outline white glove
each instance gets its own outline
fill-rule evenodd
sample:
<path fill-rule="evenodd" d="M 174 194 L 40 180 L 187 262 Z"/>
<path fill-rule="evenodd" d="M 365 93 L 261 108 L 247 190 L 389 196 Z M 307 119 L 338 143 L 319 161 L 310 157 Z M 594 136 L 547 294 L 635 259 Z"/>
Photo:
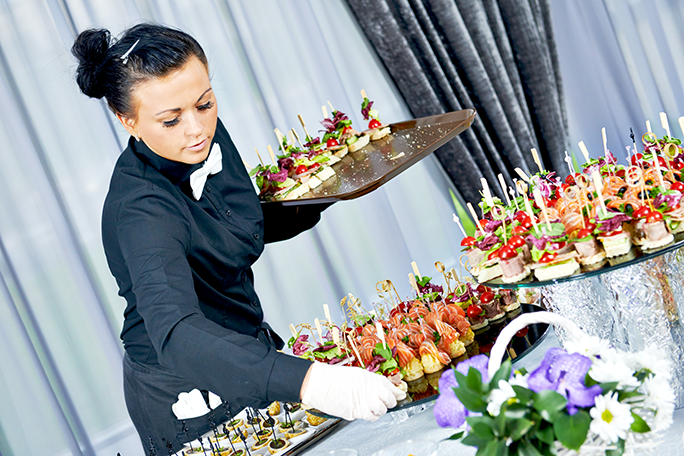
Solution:
<path fill-rule="evenodd" d="M 406 394 L 381 375 L 369 372 L 361 368 L 348 366 L 337 366 L 316 362 L 312 365 L 309 375 L 309 379 L 302 397 L 302 401 L 306 406 L 315 408 L 325 413 L 348 420 L 361 419 L 374 421 L 386 413 L 387 409 L 396 406 L 397 401 L 405 398 Z"/>

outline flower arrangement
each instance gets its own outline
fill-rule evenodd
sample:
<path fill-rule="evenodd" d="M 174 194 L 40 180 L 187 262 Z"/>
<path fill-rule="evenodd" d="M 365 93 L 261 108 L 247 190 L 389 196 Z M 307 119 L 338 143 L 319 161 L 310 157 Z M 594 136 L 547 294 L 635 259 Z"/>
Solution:
<path fill-rule="evenodd" d="M 490 358 L 479 355 L 460 363 L 452 370 L 445 371 L 439 381 L 440 395 L 433 408 L 439 426 L 457 428 L 468 422 L 467 430 L 456 433 L 451 439 L 462 439 L 462 444 L 478 447 L 477 455 L 540 455 L 569 454 L 618 456 L 628 454 L 639 448 L 653 449 L 653 440 L 672 423 L 675 396 L 670 384 L 670 364 L 663 351 L 651 346 L 640 352 L 624 352 L 611 347 L 606 341 L 584 334 L 572 323 L 556 315 L 540 312 L 518 317 L 533 322 L 562 323 L 566 329 L 570 328 L 574 342 L 568 343 L 566 349 L 552 348 L 547 351 L 539 367 L 530 372 L 523 369 L 513 372 L 510 361 L 498 362 L 512 334 L 526 324 L 526 320 L 502 331 Z"/>

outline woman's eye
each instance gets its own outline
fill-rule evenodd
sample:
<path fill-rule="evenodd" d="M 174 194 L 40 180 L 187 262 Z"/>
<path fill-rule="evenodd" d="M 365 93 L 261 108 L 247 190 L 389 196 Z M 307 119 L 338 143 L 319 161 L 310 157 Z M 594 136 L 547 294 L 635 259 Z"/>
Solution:
<path fill-rule="evenodd" d="M 213 107 L 214 105 L 212 101 L 210 101 L 206 103 L 197 107 L 197 109 L 201 111 L 206 110 L 207 110 Z"/>
<path fill-rule="evenodd" d="M 177 117 L 169 121 L 164 121 L 163 123 L 164 127 L 172 127 L 178 124 L 179 122 L 179 118 Z"/>

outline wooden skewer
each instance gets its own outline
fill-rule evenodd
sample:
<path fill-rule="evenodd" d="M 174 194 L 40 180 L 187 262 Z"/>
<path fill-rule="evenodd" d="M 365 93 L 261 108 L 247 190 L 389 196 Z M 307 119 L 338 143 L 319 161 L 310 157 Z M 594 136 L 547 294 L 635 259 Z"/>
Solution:
<path fill-rule="evenodd" d="M 415 276 L 412 272 L 408 274 L 409 282 L 412 287 L 417 293 L 419 297 L 420 295 L 420 293 L 417 282 L 416 281 Z"/>
<path fill-rule="evenodd" d="M 564 160 L 567 164 L 570 172 L 570 175 L 574 175 L 575 172 L 574 167 L 572 163 L 572 158 L 571 158 L 566 149 L 565 154 Z"/>
<path fill-rule="evenodd" d="M 525 202 L 526 211 L 532 222 L 536 233 L 537 231 L 538 233 L 538 227 L 535 216 L 526 193 L 523 193 L 524 202 Z"/>
<path fill-rule="evenodd" d="M 509 187 L 508 191 L 511 196 L 516 207 L 516 211 L 520 211 L 520 207 L 519 206 L 515 195 L 515 191 L 514 189 Z"/>
<path fill-rule="evenodd" d="M 467 206 L 468 208 L 481 233 L 484 234 L 484 229 L 481 224 L 477 215 L 471 203 L 469 202 L 468 201 Z"/>
<path fill-rule="evenodd" d="M 322 345 L 324 338 L 323 340 L 322 330 L 320 322 L 318 318 L 315 318 L 314 322 L 320 339 Z"/>
<path fill-rule="evenodd" d="M 249 170 L 251 170 L 252 169 L 250 165 L 243 159 L 242 160 L 242 161 L 245 167 Z"/>
<path fill-rule="evenodd" d="M 322 113 L 324 118 L 325 119 L 329 117 L 328 114 L 327 108 L 324 104 L 323 106 L 321 106 Z"/>
<path fill-rule="evenodd" d="M 452 213 L 453 221 L 457 224 L 461 231 L 464 237 L 464 238 L 469 236 L 467 234 L 464 229 L 464 228 L 461 223 L 459 218 L 454 212 L 453 215 Z"/>
<path fill-rule="evenodd" d="M 306 150 L 305 149 L 296 132 L 293 127 L 293 129 L 291 129 L 291 133 L 299 144 L 301 149 L 304 150 Z"/>
<path fill-rule="evenodd" d="M 667 115 L 665 112 L 660 112 L 660 118 L 662 127 L 664 128 L 666 132 L 668 137 L 671 137 L 670 129 L 668 120 Z"/>
<path fill-rule="evenodd" d="M 327 304 L 323 304 L 324 315 L 325 315 L 327 321 L 331 323 L 331 324 L 333 323 L 332 320 L 330 312 L 329 307 Z"/>
<path fill-rule="evenodd" d="M 255 151 L 262 166 L 266 166 L 265 165 L 263 161 L 262 158 L 259 153 L 256 147 L 255 146 Z"/>
<path fill-rule="evenodd" d="M 590 156 L 586 147 L 583 141 L 579 141 L 578 145 L 585 159 L 585 161 L 587 164 L 590 160 Z"/>
<path fill-rule="evenodd" d="M 352 348 L 355 354 L 355 355 L 359 361 L 359 362 L 363 367 L 365 370 L 365 364 L 362 359 L 359 352 L 353 337 L 349 337 L 349 341 L 351 342 Z"/>
<path fill-rule="evenodd" d="M 276 165 L 277 167 L 277 161 L 271 145 L 267 145 L 267 149 L 272 160 L 275 166 Z"/>
<path fill-rule="evenodd" d="M 451 268 L 450 272 L 452 276 L 456 281 L 460 286 L 461 284 L 460 279 L 457 273 L 456 272 L 455 268 Z"/>
<path fill-rule="evenodd" d="M 285 135 L 277 128 L 275 128 L 274 131 L 277 137 L 278 141 L 278 147 L 283 149 L 283 153 L 286 153 L 285 147 L 283 144 L 283 137 L 285 137 Z"/>
<path fill-rule="evenodd" d="M 338 327 L 334 326 L 332 328 L 332 335 L 334 343 L 339 347 L 340 345 L 340 339 Z"/>
<path fill-rule="evenodd" d="M 607 210 L 604 199 L 602 193 L 603 186 L 602 185 L 602 179 L 597 169 L 592 172 L 592 177 L 594 184 L 594 186 L 597 192 L 601 208 L 605 216 L 607 214 Z"/>
<path fill-rule="evenodd" d="M 546 206 L 543 200 L 543 198 L 539 189 L 535 188 L 533 191 L 534 198 L 537 205 L 541 210 L 546 224 L 548 229 L 551 230 L 551 226 Z"/>
<path fill-rule="evenodd" d="M 530 179 L 529 178 L 521 168 L 517 167 L 513 170 L 526 182 L 529 182 Z"/>
<path fill-rule="evenodd" d="M 651 126 L 650 120 L 646 120 L 646 125 L 647 133 L 653 133 Z"/>
<path fill-rule="evenodd" d="M 604 155 L 607 155 L 608 150 L 607 147 L 607 140 L 606 131 L 605 127 L 602 127 L 602 139 L 603 143 Z"/>
<path fill-rule="evenodd" d="M 387 345 L 385 340 L 385 336 L 383 328 L 380 322 L 378 321 L 375 322 L 376 332 L 382 343 L 384 348 L 387 349 Z"/>
<path fill-rule="evenodd" d="M 483 187 L 483 192 L 485 200 L 485 201 L 490 208 L 494 205 L 494 203 L 489 186 L 487 181 L 484 177 L 480 179 Z"/>
<path fill-rule="evenodd" d="M 331 111 L 332 114 L 333 112 L 334 114 L 335 110 L 333 106 L 329 100 L 327 102 L 330 107 Z"/>
<path fill-rule="evenodd" d="M 507 202 L 507 206 L 511 206 L 511 200 L 510 200 L 506 191 L 506 184 L 503 176 L 500 172 L 497 176 L 503 193 Z"/>
<path fill-rule="evenodd" d="M 684 137 L 684 116 L 682 116 L 678 118 L 678 122 L 682 131 L 683 139 Z"/>
<path fill-rule="evenodd" d="M 419 270 L 415 261 L 412 261 L 411 264 L 412 269 L 414 273 L 418 279 L 421 279 L 422 277 L 420 274 Z"/>
<path fill-rule="evenodd" d="M 366 93 L 364 89 L 361 89 L 360 93 L 363 99 L 368 98 Z"/>
<path fill-rule="evenodd" d="M 293 324 L 291 322 L 289 325 L 289 328 L 293 336 L 293 337 L 297 338 L 297 332 Z"/>
<path fill-rule="evenodd" d="M 312 138 L 309 134 L 306 128 L 305 123 L 301 115 L 298 115 L 298 118 L 307 138 Z"/>
<path fill-rule="evenodd" d="M 537 150 L 534 148 L 532 148 L 531 151 L 533 158 L 539 169 L 541 175 L 542 173 L 543 175 L 543 167 L 539 158 Z"/>

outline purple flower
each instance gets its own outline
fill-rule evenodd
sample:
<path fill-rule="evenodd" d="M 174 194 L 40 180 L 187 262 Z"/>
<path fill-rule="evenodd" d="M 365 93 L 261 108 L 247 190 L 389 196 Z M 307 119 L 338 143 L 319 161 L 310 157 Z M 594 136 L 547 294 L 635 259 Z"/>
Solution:
<path fill-rule="evenodd" d="M 488 366 L 489 358 L 487 355 L 481 354 L 482 355 L 477 355 L 461 362 L 457 364 L 456 369 L 459 372 L 465 375 L 467 375 L 470 367 L 473 367 L 481 373 L 483 383 L 489 383 Z"/>
<path fill-rule="evenodd" d="M 442 427 L 452 427 L 456 428 L 460 426 L 465 422 L 465 418 L 469 413 L 464 406 L 456 396 L 453 389 L 458 386 L 453 369 L 446 369 L 443 373 L 439 380 L 438 385 L 440 393 L 435 403 L 433 412 L 438 425 Z"/>
<path fill-rule="evenodd" d="M 591 367 L 592 363 L 588 357 L 576 353 L 570 354 L 559 348 L 551 348 L 546 353 L 541 365 L 531 373 L 528 379 L 529 389 L 537 393 L 543 390 L 554 390 L 567 399 L 567 410 L 570 415 L 574 415 L 580 407 L 588 407 L 593 406 L 595 397 L 602 394 L 602 388 L 598 385 L 587 388 L 584 382 L 587 373 Z"/>

